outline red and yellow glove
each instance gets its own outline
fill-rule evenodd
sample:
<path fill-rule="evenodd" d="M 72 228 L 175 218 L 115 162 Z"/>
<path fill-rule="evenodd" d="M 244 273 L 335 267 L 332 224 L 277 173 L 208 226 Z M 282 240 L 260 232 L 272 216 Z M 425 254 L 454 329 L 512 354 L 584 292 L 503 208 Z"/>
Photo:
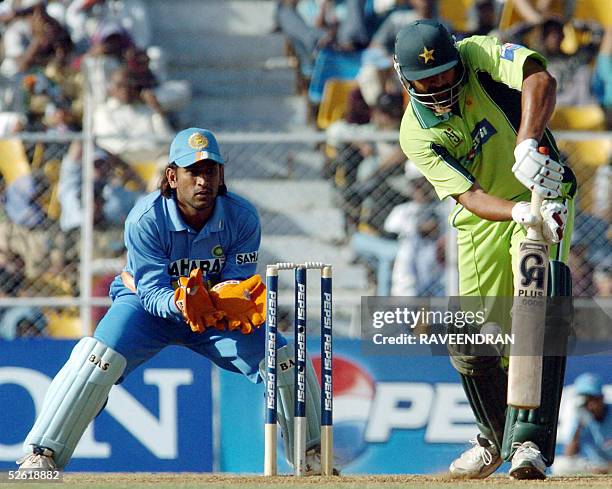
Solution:
<path fill-rule="evenodd" d="M 191 272 L 189 277 L 180 277 L 178 281 L 179 285 L 174 294 L 174 301 L 186 321 L 194 332 L 200 333 L 204 332 L 207 328 L 213 327 L 217 328 L 218 323 L 225 315 L 223 311 L 216 309 L 204 284 L 201 270 L 197 268 Z"/>
<path fill-rule="evenodd" d="M 259 275 L 254 275 L 248 279 L 241 281 L 231 280 L 220 283 L 213 287 L 210 291 L 210 295 L 215 307 L 226 315 L 222 322 L 226 323 L 229 330 L 239 329 L 244 334 L 248 334 L 252 332 L 254 328 L 260 327 L 265 321 L 266 297 L 265 293 L 266 289 Z"/>

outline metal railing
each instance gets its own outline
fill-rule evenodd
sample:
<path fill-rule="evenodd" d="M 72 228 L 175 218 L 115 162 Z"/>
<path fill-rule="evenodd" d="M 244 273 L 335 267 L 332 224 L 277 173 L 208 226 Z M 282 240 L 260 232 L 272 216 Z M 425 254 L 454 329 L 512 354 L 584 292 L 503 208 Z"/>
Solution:
<path fill-rule="evenodd" d="M 377 278 L 375 262 L 350 255 L 350 239 L 356 232 L 398 243 L 397 233 L 385 230 L 385 223 L 394 207 L 413 201 L 414 177 L 405 177 L 403 164 L 385 173 L 377 172 L 382 154 L 398 141 L 395 132 L 360 133 L 358 141 L 351 134 L 336 138 L 331 145 L 325 133 L 307 131 L 298 133 L 217 133 L 226 160 L 226 174 L 229 187 L 253 201 L 260 211 L 264 238 L 259 262 L 299 261 L 304 247 L 319 247 L 318 252 L 310 255 L 329 261 L 339 261 L 336 299 L 339 309 L 356 305 L 360 295 L 373 293 Z M 122 237 L 122 222 L 107 219 L 104 214 L 111 189 L 120 197 L 122 189 L 130 191 L 130 181 L 114 182 L 114 168 L 102 175 L 94 163 L 95 138 L 91 126 L 91 111 L 86 103 L 84 132 L 71 134 L 19 133 L 9 137 L 25 155 L 29 170 L 16 175 L 15 156 L 4 145 L 1 164 L 3 205 L 0 214 L 0 227 L 4 236 L 2 268 L 4 285 L 0 294 L 0 308 L 36 308 L 59 323 L 69 317 L 81 334 L 90 334 L 104 307 L 111 303 L 106 294 L 109 278 L 120 271 L 125 261 Z M 580 180 L 581 187 L 575 232 L 575 252 L 572 257 L 575 295 L 597 296 L 600 280 L 605 260 L 609 260 L 612 214 L 609 162 L 612 132 L 557 132 L 556 137 Z M 448 210 L 429 196 L 418 219 L 417 229 L 432 265 L 439 269 L 441 282 L 432 284 L 423 293 L 453 295 L 457 276 L 453 234 L 447 228 L 444 217 Z M 62 213 L 58 191 L 62 163 L 70 144 L 79 140 L 83 145 L 82 172 L 80 195 L 82 218 L 77 229 L 63 230 L 59 224 Z M 15 215 L 20 205 L 31 206 L 35 219 Z M 60 327 L 50 331 L 53 335 L 76 334 L 75 326 L 67 332 Z M 150 162 L 146 174 L 148 179 L 161 169 Z M 152 139 L 152 143 L 169 144 L 167 140 Z M 26 238 L 36 244 L 27 246 Z M 349 277 L 342 283 L 342 273 Z"/>

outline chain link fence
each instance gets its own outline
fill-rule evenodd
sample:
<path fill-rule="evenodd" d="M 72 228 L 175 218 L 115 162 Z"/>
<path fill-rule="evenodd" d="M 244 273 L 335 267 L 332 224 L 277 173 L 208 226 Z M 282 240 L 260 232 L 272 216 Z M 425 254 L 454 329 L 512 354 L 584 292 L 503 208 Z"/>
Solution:
<path fill-rule="evenodd" d="M 285 134 L 218 134 L 222 150 L 227 159 L 226 178 L 229 189 L 248 197 L 258 208 L 262 219 L 263 235 L 259 272 L 269 262 L 319 260 L 334 264 L 335 318 L 349 328 L 362 295 L 452 295 L 456 290 L 456 270 L 453 232 L 447 227 L 448 203 L 439 203 L 430 185 L 406 162 L 397 145 L 396 133 L 371 132 L 342 138 L 329 138 L 325 133 Z M 89 333 L 111 303 L 107 296 L 109 284 L 126 262 L 122 233 L 126 213 L 144 191 L 155 187 L 162 168 L 150 163 L 125 168 L 102 162 L 92 151 L 92 173 L 84 172 L 93 189 L 92 212 L 82 212 L 81 162 L 74 159 L 74 148 L 84 140 L 81 133 L 62 138 L 20 134 L 0 141 L 0 292 L 0 338 L 43 334 L 73 337 Z M 612 142 L 610 133 L 571 134 L 558 134 L 559 143 L 580 182 L 571 260 L 575 296 L 610 296 L 612 292 L 611 251 L 612 218 L 610 149 Z M 81 243 L 84 216 L 93 216 L 93 233 L 86 243 Z M 293 280 L 288 276 L 281 280 L 286 292 L 281 298 L 290 310 Z M 82 260 L 84 245 L 90 250 L 91 260 Z M 311 307 L 315 308 L 317 294 L 313 289 Z"/>

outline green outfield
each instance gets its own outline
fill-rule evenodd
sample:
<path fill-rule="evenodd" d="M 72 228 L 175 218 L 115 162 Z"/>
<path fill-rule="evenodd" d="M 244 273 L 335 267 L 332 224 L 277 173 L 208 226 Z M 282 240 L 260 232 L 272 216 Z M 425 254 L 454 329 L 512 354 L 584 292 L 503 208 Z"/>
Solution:
<path fill-rule="evenodd" d="M 460 482 L 450 479 L 446 476 L 393 475 L 385 476 L 348 476 L 328 478 L 314 477 L 296 479 L 290 476 L 283 476 L 266 478 L 262 476 L 237 476 L 184 473 L 75 473 L 66 475 L 63 482 L 54 484 L 36 483 L 1 484 L 0 489 L 15 489 L 27 487 L 39 489 L 48 488 L 59 489 L 64 486 L 68 486 L 72 489 L 80 488 L 87 489 L 136 489 L 147 488 L 166 489 L 216 488 L 239 489 L 256 489 L 286 486 L 291 489 L 310 489 L 323 486 L 347 489 L 378 489 L 385 488 L 418 489 L 472 489 L 499 486 L 524 489 L 539 488 L 568 488 L 582 487 L 607 488 L 612 487 L 612 476 L 590 476 L 551 478 L 545 481 L 515 481 L 503 476 L 495 476 L 482 481 L 466 481 Z"/>

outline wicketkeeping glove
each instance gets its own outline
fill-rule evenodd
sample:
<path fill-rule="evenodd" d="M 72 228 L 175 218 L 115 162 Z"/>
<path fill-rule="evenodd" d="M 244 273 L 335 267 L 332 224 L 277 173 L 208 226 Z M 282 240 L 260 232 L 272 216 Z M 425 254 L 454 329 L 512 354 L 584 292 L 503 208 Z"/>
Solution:
<path fill-rule="evenodd" d="M 564 170 L 562 165 L 550 158 L 548 155 L 538 152 L 538 142 L 534 139 L 528 139 L 520 143 L 516 146 L 514 151 L 515 161 L 512 170 L 515 176 L 524 186 L 546 198 L 557 198 L 560 194 Z"/>
<path fill-rule="evenodd" d="M 174 299 L 175 303 L 182 314 L 186 321 L 194 332 L 201 333 L 211 327 L 217 327 L 218 322 L 224 317 L 225 313 L 216 309 L 204 284 L 201 270 L 197 268 L 191 272 L 189 277 L 179 277 L 179 287 L 175 290 Z"/>
<path fill-rule="evenodd" d="M 240 329 L 243 334 L 248 334 L 252 332 L 253 328 L 257 328 L 265 322 L 265 315 L 266 289 L 259 275 L 255 275 L 243 281 L 230 280 L 218 284 L 211 289 L 210 295 L 214 304 L 217 309 L 224 312 L 225 316 L 223 320 L 227 325 L 228 330 Z"/>
<path fill-rule="evenodd" d="M 560 202 L 549 200 L 544 200 L 540 209 L 542 230 L 543 238 L 550 243 L 558 243 L 563 238 L 563 234 L 568 212 L 566 206 Z M 540 221 L 539 217 L 531 215 L 531 204 L 528 202 L 518 202 L 512 209 L 512 216 L 514 221 L 526 227 L 539 225 Z"/>

